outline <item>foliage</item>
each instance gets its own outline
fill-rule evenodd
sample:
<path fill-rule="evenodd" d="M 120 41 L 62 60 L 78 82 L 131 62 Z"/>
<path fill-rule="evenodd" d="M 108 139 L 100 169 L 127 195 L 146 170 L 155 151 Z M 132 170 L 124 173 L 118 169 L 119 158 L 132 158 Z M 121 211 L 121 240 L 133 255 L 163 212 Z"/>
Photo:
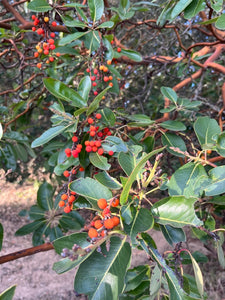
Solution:
<path fill-rule="evenodd" d="M 6 172 L 6 179 L 11 173 L 22 172 L 21 165 L 40 158 L 36 163 L 50 173 L 54 183 L 42 182 L 37 193 L 37 204 L 33 205 L 27 213 L 31 222 L 17 230 L 16 235 L 33 234 L 33 244 L 38 247 L 49 240 L 62 259 L 52 267 L 59 275 L 78 266 L 74 284 L 76 292 L 87 295 L 91 299 L 201 299 L 207 299 L 201 270 L 198 263 L 205 259 L 202 254 L 191 253 L 186 247 L 185 225 L 204 243 L 212 243 L 216 249 L 221 267 L 225 266 L 223 253 L 224 227 L 220 222 L 223 215 L 225 170 L 223 163 L 225 156 L 225 133 L 223 126 L 223 114 L 225 99 L 224 69 L 222 65 L 224 44 L 224 9 L 222 1 L 131 1 L 127 0 L 113 1 L 93 0 L 62 3 L 43 0 L 24 1 L 24 8 L 21 12 L 12 5 L 2 0 L 5 11 L 3 20 L 0 24 L 2 66 L 6 70 L 1 85 L 5 89 L 0 95 L 1 126 L 0 131 L 1 146 L 0 150 L 1 166 Z M 151 234 L 151 230 L 160 230 L 168 244 L 175 249 L 160 255 Z M 134 248 L 151 257 L 154 264 L 137 266 L 130 269 L 131 254 Z M 184 273 L 183 263 L 193 264 L 194 277 Z M 9 23 L 10 12 L 20 24 Z M 3 227 L 0 223 L 0 249 L 3 241 Z M 219 96 L 222 89 L 222 101 L 215 101 Z M 192 35 L 192 45 L 188 39 L 188 35 Z M 14 292 L 14 287 L 4 293 Z M 71 230 L 76 233 L 67 234 Z"/>

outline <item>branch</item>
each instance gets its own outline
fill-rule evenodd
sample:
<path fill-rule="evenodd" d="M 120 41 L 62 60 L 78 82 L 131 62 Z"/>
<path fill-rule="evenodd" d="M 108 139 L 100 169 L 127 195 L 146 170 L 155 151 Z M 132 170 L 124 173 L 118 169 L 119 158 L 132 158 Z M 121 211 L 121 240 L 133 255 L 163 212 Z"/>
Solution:
<path fill-rule="evenodd" d="M 25 249 L 15 252 L 5 255 L 0 257 L 0 264 L 4 264 L 4 263 L 18 259 L 24 257 L 36 254 L 36 253 L 43 252 L 55 249 L 51 243 L 46 243 L 38 246 Z"/>

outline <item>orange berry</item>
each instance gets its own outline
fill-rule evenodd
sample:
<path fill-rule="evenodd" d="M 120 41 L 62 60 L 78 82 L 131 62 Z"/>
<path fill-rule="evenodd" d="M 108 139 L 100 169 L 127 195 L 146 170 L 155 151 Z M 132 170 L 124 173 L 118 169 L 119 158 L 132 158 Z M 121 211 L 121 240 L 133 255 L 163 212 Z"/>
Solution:
<path fill-rule="evenodd" d="M 90 143 L 89 143 L 92 148 L 95 144 L 95 141 L 90 141 Z"/>
<path fill-rule="evenodd" d="M 96 133 L 95 131 L 90 131 L 90 136 L 94 137 Z"/>
<path fill-rule="evenodd" d="M 63 173 L 63 174 L 65 177 L 69 177 L 70 176 L 70 172 L 67 170 L 66 169 Z"/>
<path fill-rule="evenodd" d="M 44 17 L 44 22 L 49 22 L 49 17 Z"/>
<path fill-rule="evenodd" d="M 116 216 L 115 216 L 111 219 L 113 222 L 115 227 L 116 226 L 120 224 L 120 219 Z"/>
<path fill-rule="evenodd" d="M 212 152 L 211 148 L 210 150 L 209 148 L 207 151 L 207 154 L 211 154 Z"/>
<path fill-rule="evenodd" d="M 113 83 L 111 81 L 109 84 L 110 87 L 113 87 Z"/>
<path fill-rule="evenodd" d="M 61 54 L 58 52 L 56 54 L 57 57 L 60 57 Z"/>
<path fill-rule="evenodd" d="M 36 67 L 37 65 L 37 69 L 38 67 L 39 69 L 43 66 L 42 65 L 41 63 L 37 63 Z"/>
<path fill-rule="evenodd" d="M 95 145 L 93 148 L 92 146 L 92 150 L 93 152 L 97 152 L 98 149 Z"/>
<path fill-rule="evenodd" d="M 82 145 L 80 144 L 78 144 L 77 147 L 78 149 L 82 149 Z"/>
<path fill-rule="evenodd" d="M 49 64 L 51 62 L 48 60 L 46 60 L 46 64 Z"/>
<path fill-rule="evenodd" d="M 111 207 L 117 207 L 118 206 L 120 202 L 118 198 L 117 198 L 115 199 L 114 199 L 111 205 L 113 206 Z"/>
<path fill-rule="evenodd" d="M 101 142 L 100 141 L 96 141 L 95 144 L 95 146 L 99 148 L 100 146 L 101 148 Z"/>
<path fill-rule="evenodd" d="M 43 51 L 40 47 L 38 50 L 38 53 L 42 53 Z"/>
<path fill-rule="evenodd" d="M 103 225 L 101 221 L 102 220 L 96 220 L 94 223 L 94 227 L 97 229 L 101 228 Z"/>
<path fill-rule="evenodd" d="M 39 55 L 39 53 L 37 52 L 36 53 L 35 51 L 34 56 L 36 59 Z"/>
<path fill-rule="evenodd" d="M 65 202 L 63 201 L 59 201 L 59 205 L 58 203 L 59 207 L 61 207 L 65 206 Z"/>
<path fill-rule="evenodd" d="M 109 79 L 109 80 L 113 80 L 113 78 L 110 74 Z"/>
<path fill-rule="evenodd" d="M 100 234 L 103 238 L 106 234 L 106 231 L 104 230 L 102 230 Z"/>
<path fill-rule="evenodd" d="M 99 113 L 98 113 L 94 116 L 98 119 L 101 119 L 102 117 L 103 116 Z"/>
<path fill-rule="evenodd" d="M 77 142 L 78 141 L 78 137 L 74 136 L 73 135 L 72 140 L 73 142 Z"/>
<path fill-rule="evenodd" d="M 64 193 L 64 194 L 61 195 L 61 199 L 63 200 L 67 200 L 68 199 L 68 195 Z"/>
<path fill-rule="evenodd" d="M 105 65 L 103 68 L 103 72 L 108 72 L 108 69 Z"/>
<path fill-rule="evenodd" d="M 76 192 L 72 191 L 71 192 L 70 191 L 71 195 L 76 195 Z M 75 171 L 74 169 L 73 171 Z"/>
<path fill-rule="evenodd" d="M 75 196 L 71 195 L 68 199 L 68 201 L 70 204 L 75 201 Z"/>
<path fill-rule="evenodd" d="M 104 221 L 104 225 L 106 229 L 112 229 L 114 226 L 114 221 L 111 219 L 107 219 Z"/>
<path fill-rule="evenodd" d="M 98 233 L 96 229 L 92 228 L 90 228 L 88 232 L 88 235 L 91 239 L 94 238 L 98 237 Z"/>
<path fill-rule="evenodd" d="M 100 69 L 101 71 L 104 69 L 104 65 L 102 65 L 99 67 L 99 71 Z"/>
<path fill-rule="evenodd" d="M 67 205 L 64 209 L 64 212 L 67 213 L 71 212 L 71 208 L 68 206 Z"/>
<path fill-rule="evenodd" d="M 107 60 L 107 65 L 111 65 L 112 61 L 111 63 L 111 60 Z"/>
<path fill-rule="evenodd" d="M 53 40 L 55 39 L 49 39 L 48 42 L 49 44 L 53 45 L 55 41 Z"/>
<path fill-rule="evenodd" d="M 79 170 L 81 172 L 83 172 L 85 169 L 82 167 L 80 167 Z"/>
<path fill-rule="evenodd" d="M 105 96 L 103 96 L 102 99 L 103 101 L 105 98 Z"/>
<path fill-rule="evenodd" d="M 90 141 L 85 141 L 85 146 L 89 146 L 90 145 Z"/>
<path fill-rule="evenodd" d="M 54 57 L 49 57 L 49 61 L 52 62 L 54 61 Z"/>
<path fill-rule="evenodd" d="M 107 207 L 107 203 L 106 199 L 102 198 L 98 200 L 97 203 L 98 207 L 101 209 L 105 209 Z"/>

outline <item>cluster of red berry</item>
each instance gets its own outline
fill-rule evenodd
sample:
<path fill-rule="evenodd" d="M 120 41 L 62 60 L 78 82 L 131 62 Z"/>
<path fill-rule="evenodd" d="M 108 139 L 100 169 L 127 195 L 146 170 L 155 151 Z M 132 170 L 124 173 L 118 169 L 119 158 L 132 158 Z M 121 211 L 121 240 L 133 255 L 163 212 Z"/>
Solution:
<path fill-rule="evenodd" d="M 102 65 L 99 66 L 94 68 L 91 66 L 86 69 L 86 72 L 89 73 L 91 81 L 92 81 L 92 86 L 95 88 L 93 92 L 96 97 L 98 94 L 98 84 L 104 82 L 106 83 L 109 82 L 108 85 L 111 87 L 113 87 L 113 81 L 112 83 L 113 77 L 112 75 L 111 75 L 108 67 L 102 64 Z M 111 65 L 111 60 L 107 60 L 107 65 Z"/>
<path fill-rule="evenodd" d="M 37 34 L 42 36 L 43 37 L 43 41 L 39 42 L 36 46 L 36 52 L 34 52 L 34 57 L 38 59 L 38 57 L 42 59 L 42 62 L 45 60 L 45 63 L 48 64 L 56 59 L 54 58 L 60 57 L 60 53 L 53 53 L 53 50 L 56 48 L 54 39 L 55 37 L 55 33 L 50 31 L 49 18 L 49 17 L 42 14 L 39 14 L 38 18 L 34 15 L 31 17 L 33 21 L 34 26 L 32 27 L 32 31 L 36 32 Z M 40 61 L 36 66 L 40 69 L 42 66 L 42 64 Z M 54 28 L 57 24 L 54 20 L 51 24 Z"/>
<path fill-rule="evenodd" d="M 59 201 L 59 207 L 64 207 L 64 212 L 67 213 L 71 212 L 73 204 L 76 199 L 76 193 L 72 191 L 70 191 L 69 188 L 67 193 L 63 193 L 61 196 L 61 201 Z"/>
<path fill-rule="evenodd" d="M 91 239 L 95 239 L 99 237 L 104 237 L 107 233 L 107 232 L 120 224 L 120 220 L 118 216 L 113 216 L 111 213 L 110 207 L 117 207 L 119 204 L 119 199 L 115 197 L 112 201 L 111 200 L 109 206 L 108 204 L 106 200 L 107 199 L 102 198 L 97 201 L 98 206 L 102 211 L 100 216 L 95 217 L 93 221 L 91 222 L 91 226 L 88 231 L 88 235 Z"/>

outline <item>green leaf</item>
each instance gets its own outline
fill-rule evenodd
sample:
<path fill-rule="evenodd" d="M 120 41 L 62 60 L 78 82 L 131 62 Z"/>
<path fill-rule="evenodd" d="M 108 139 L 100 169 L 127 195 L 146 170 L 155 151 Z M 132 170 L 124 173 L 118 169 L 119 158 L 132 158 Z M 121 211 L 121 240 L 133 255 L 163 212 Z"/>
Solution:
<path fill-rule="evenodd" d="M 78 88 L 78 92 L 82 98 L 83 99 L 87 102 L 88 101 L 88 97 L 91 89 L 91 81 L 89 76 L 86 76 L 82 78 L 79 84 Z"/>
<path fill-rule="evenodd" d="M 105 109 L 102 109 L 98 112 L 102 115 L 101 122 L 102 122 L 108 126 L 114 126 L 116 119 L 115 115 L 112 110 L 108 108 L 103 108 Z"/>
<path fill-rule="evenodd" d="M 221 130 L 216 120 L 215 119 L 211 119 L 207 116 L 205 117 L 200 117 L 195 121 L 194 126 L 194 130 L 197 137 L 203 149 L 207 145 L 211 147 L 215 144 L 214 136 L 218 135 L 221 133 Z"/>
<path fill-rule="evenodd" d="M 165 148 L 160 148 L 158 149 L 153 151 L 148 154 L 141 159 L 133 170 L 129 177 L 124 186 L 124 188 L 121 194 L 120 198 L 120 202 L 123 206 L 126 203 L 131 187 L 133 183 L 136 179 L 136 177 L 139 172 L 147 161 L 154 155 L 162 151 Z"/>
<path fill-rule="evenodd" d="M 97 95 L 91 103 L 87 111 L 86 115 L 89 116 L 90 114 L 98 109 L 100 101 L 102 100 L 102 98 L 105 94 L 111 87 L 106 87 L 108 88 L 105 88 L 102 92 Z"/>
<path fill-rule="evenodd" d="M 91 17 L 94 22 L 98 20 L 102 17 L 104 10 L 104 4 L 103 0 L 88 0 L 88 4 L 90 11 Z"/>
<path fill-rule="evenodd" d="M 79 160 L 78 158 L 74 158 L 72 155 L 71 157 L 62 163 L 60 163 L 54 168 L 54 172 L 57 176 L 61 176 L 63 172 L 69 168 L 69 167 L 74 166 L 78 166 L 79 164 Z"/>
<path fill-rule="evenodd" d="M 16 286 L 17 285 L 12 285 L 14 286 L 9 287 L 7 290 L 3 291 L 4 292 L 0 294 L 0 299 L 3 300 L 12 300 L 15 292 Z"/>
<path fill-rule="evenodd" d="M 152 244 L 148 242 L 145 238 L 145 234 L 142 233 L 142 238 L 144 239 L 140 239 L 140 244 L 144 251 L 153 258 L 156 262 L 160 270 L 163 270 L 164 273 L 168 282 L 170 293 L 170 299 L 173 300 L 193 300 L 195 299 L 187 295 L 185 291 L 181 288 L 180 284 L 175 274 L 172 270 L 166 263 L 164 259 L 160 254 L 153 246 Z"/>
<path fill-rule="evenodd" d="M 0 139 L 1 141 L 3 134 L 3 130 L 1 122 L 0 124 Z"/>
<path fill-rule="evenodd" d="M 28 9 L 35 12 L 45 12 L 49 11 L 53 9 L 47 2 L 48 1 L 42 0 L 34 0 L 30 2 L 29 2 L 27 6 Z"/>
<path fill-rule="evenodd" d="M 95 300 L 107 300 L 109 299 L 114 300 L 118 300 L 118 295 L 122 292 L 124 285 L 124 280 L 126 272 L 130 262 L 131 254 L 131 249 L 129 243 L 124 241 L 127 239 L 125 237 L 122 241 L 119 237 L 112 237 L 110 240 L 110 247 L 109 251 L 107 251 L 104 243 L 101 248 L 103 255 L 96 251 L 84 262 L 80 266 L 75 277 L 74 288 L 78 293 L 83 293 L 88 294 L 90 299 Z"/>
<path fill-rule="evenodd" d="M 180 2 L 179 0 L 173 9 L 171 14 L 171 18 L 173 19 L 177 17 L 181 12 L 185 10 L 185 8 L 194 0 L 180 0 Z"/>
<path fill-rule="evenodd" d="M 115 136 L 107 136 L 103 143 L 102 141 L 102 146 L 106 151 L 110 151 L 111 150 L 115 152 L 127 152 L 128 150 L 127 146 L 123 140 Z"/>
<path fill-rule="evenodd" d="M 63 46 L 73 42 L 74 41 L 80 38 L 88 33 L 90 31 L 85 31 L 87 32 L 74 32 L 76 33 L 66 35 L 66 36 L 59 40 L 59 46 Z"/>
<path fill-rule="evenodd" d="M 137 164 L 137 160 L 135 154 L 132 152 L 127 153 L 121 152 L 118 157 L 118 161 L 120 165 L 128 177 L 130 175 Z"/>
<path fill-rule="evenodd" d="M 101 23 L 97 28 L 97 29 L 104 28 L 112 28 L 114 26 L 114 22 L 110 21 L 108 21 Z"/>
<path fill-rule="evenodd" d="M 170 180 L 168 184 L 167 183 L 169 193 L 171 196 L 174 195 L 183 195 L 187 197 L 191 197 L 194 196 L 198 197 L 202 194 L 204 187 L 206 187 L 209 183 L 210 182 L 207 174 L 204 168 L 201 164 L 195 164 L 190 162 L 181 167 L 175 171 Z"/>
<path fill-rule="evenodd" d="M 173 131 L 182 131 L 186 130 L 186 126 L 181 122 L 179 121 L 170 120 L 160 123 L 160 126 L 166 129 Z"/>
<path fill-rule="evenodd" d="M 186 241 L 186 237 L 184 231 L 180 228 L 176 228 L 169 225 L 164 225 L 166 226 L 160 225 L 161 230 L 165 238 L 170 245 L 173 246 L 173 243 L 185 242 Z"/>
<path fill-rule="evenodd" d="M 168 87 L 161 87 L 161 89 L 160 89 L 162 94 L 171 101 L 176 104 L 177 102 L 177 97 L 178 99 L 176 92 L 172 89 Z"/>
<path fill-rule="evenodd" d="M 101 170 L 109 170 L 111 166 L 109 163 L 108 165 L 107 158 L 103 156 L 98 154 L 99 153 L 92 153 L 94 152 L 90 153 L 89 158 L 91 163 L 97 168 Z"/>
<path fill-rule="evenodd" d="M 64 131 L 68 127 L 62 126 L 55 126 L 57 127 L 53 127 L 44 132 L 40 137 L 36 139 L 32 142 L 31 147 L 34 148 L 42 145 L 46 143 L 52 139 L 57 136 Z"/>
<path fill-rule="evenodd" d="M 122 187 L 122 186 L 115 178 L 110 176 L 107 172 L 103 171 L 105 172 L 99 172 L 94 176 L 96 180 L 97 180 L 102 184 L 107 187 L 113 190 L 121 189 Z"/>
<path fill-rule="evenodd" d="M 190 19 L 197 15 L 199 12 L 205 9 L 205 5 L 204 0 L 199 0 L 195 1 L 192 1 L 186 8 L 184 12 L 184 16 L 186 19 Z"/>
<path fill-rule="evenodd" d="M 25 235 L 31 233 L 37 229 L 38 228 L 42 226 L 46 221 L 45 219 L 40 219 L 38 220 L 37 220 L 31 223 L 25 225 L 18 229 L 15 233 L 16 236 L 20 236 Z"/>
<path fill-rule="evenodd" d="M 132 291 L 138 287 L 142 282 L 143 280 L 148 278 L 147 272 L 148 274 L 150 270 L 150 267 L 147 265 L 140 265 L 132 269 L 129 269 L 126 275 L 126 276 L 125 280 L 126 284 L 124 292 L 131 291 Z"/>
<path fill-rule="evenodd" d="M 141 62 L 142 60 L 142 56 L 140 55 L 141 54 L 133 50 L 129 50 L 121 49 L 121 50 L 120 54 L 126 56 L 132 60 L 137 62 Z"/>
<path fill-rule="evenodd" d="M 220 12 L 218 11 L 222 10 L 223 4 L 223 0 L 210 0 L 211 6 L 213 9 L 214 10 L 217 12 Z"/>
<path fill-rule="evenodd" d="M 151 213 L 148 209 L 144 208 L 139 208 L 141 209 L 137 209 L 135 214 L 133 217 L 133 221 L 130 230 L 130 234 L 131 240 L 133 245 L 136 244 L 136 236 L 139 232 L 143 232 L 148 230 L 152 228 L 154 224 L 154 220 Z"/>
<path fill-rule="evenodd" d="M 0 222 L 0 252 L 2 248 L 3 239 L 4 231 L 3 226 Z"/>
<path fill-rule="evenodd" d="M 163 146 L 167 146 L 166 150 L 170 153 L 176 156 L 180 157 L 184 157 L 184 155 L 175 151 L 169 148 L 172 147 L 178 148 L 182 151 L 185 152 L 187 150 L 186 147 L 185 143 L 184 143 L 183 139 L 175 134 L 171 133 L 164 133 L 162 136 L 162 142 Z"/>
<path fill-rule="evenodd" d="M 45 86 L 51 94 L 58 98 L 68 102 L 73 106 L 80 108 L 84 107 L 87 105 L 86 100 L 83 99 L 74 89 L 70 88 L 66 85 L 60 81 L 52 78 L 44 78 L 43 81 Z"/>
<path fill-rule="evenodd" d="M 37 205 L 33 205 L 30 209 L 29 213 L 29 217 L 34 220 L 36 220 L 43 219 L 45 216 L 46 211 L 42 208 L 41 208 Z"/>
<path fill-rule="evenodd" d="M 153 270 L 151 275 L 150 288 L 150 295 L 149 300 L 155 300 L 158 293 L 161 287 L 162 277 L 162 270 L 158 267 L 160 266 L 156 265 Z"/>
<path fill-rule="evenodd" d="M 153 121 L 147 116 L 143 114 L 133 114 L 135 115 L 127 116 L 127 118 L 134 122 L 128 123 L 128 126 L 148 126 L 154 124 L 155 122 Z"/>
<path fill-rule="evenodd" d="M 157 223 L 164 225 L 170 225 L 177 228 L 181 228 L 187 225 L 192 226 L 199 226 L 204 223 L 198 219 L 195 213 L 194 204 L 197 200 L 196 198 L 186 198 L 183 196 L 174 196 L 172 197 L 168 197 L 161 200 L 154 204 L 152 208 L 152 212 L 155 219 Z"/>
<path fill-rule="evenodd" d="M 67 20 L 65 17 L 64 19 L 61 15 L 61 17 L 65 26 L 70 27 L 83 28 L 87 27 L 87 25 L 81 21 L 77 20 Z"/>
<path fill-rule="evenodd" d="M 207 197 L 208 196 L 213 196 L 225 193 L 225 166 L 221 166 L 214 168 L 209 171 L 209 177 L 211 181 L 206 187 L 204 190 Z"/>
<path fill-rule="evenodd" d="M 51 210 L 53 207 L 53 197 L 54 191 L 52 185 L 46 182 L 45 181 L 39 188 L 37 194 L 37 202 L 40 207 L 46 210 Z"/>
<path fill-rule="evenodd" d="M 70 190 L 71 190 L 84 197 L 90 202 L 93 208 L 99 209 L 97 205 L 97 201 L 101 198 L 105 198 L 107 200 L 111 198 L 112 198 L 112 194 L 110 190 L 106 187 L 97 181 L 91 178 L 87 177 L 85 178 L 80 178 L 70 183 L 69 186 Z"/>
<path fill-rule="evenodd" d="M 216 150 L 221 156 L 225 157 L 225 132 L 223 132 L 220 134 L 219 135 L 216 142 Z"/>
<path fill-rule="evenodd" d="M 188 252 L 188 253 L 190 256 L 192 263 L 193 268 L 194 270 L 195 278 L 198 290 L 201 297 L 203 298 L 204 290 L 204 286 L 202 273 L 200 268 L 196 261 L 189 251 Z"/>

